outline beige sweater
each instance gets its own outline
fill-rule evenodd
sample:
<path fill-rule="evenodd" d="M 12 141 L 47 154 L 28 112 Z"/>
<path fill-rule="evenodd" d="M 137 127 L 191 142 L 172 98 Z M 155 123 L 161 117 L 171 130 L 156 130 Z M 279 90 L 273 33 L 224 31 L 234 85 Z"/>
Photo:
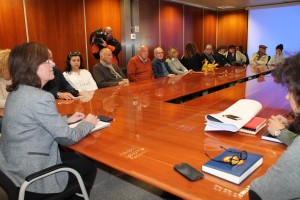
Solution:
<path fill-rule="evenodd" d="M 6 86 L 11 84 L 11 80 L 8 81 L 3 78 L 0 78 L 0 108 L 4 108 L 4 107 L 8 93 L 6 89 Z"/>

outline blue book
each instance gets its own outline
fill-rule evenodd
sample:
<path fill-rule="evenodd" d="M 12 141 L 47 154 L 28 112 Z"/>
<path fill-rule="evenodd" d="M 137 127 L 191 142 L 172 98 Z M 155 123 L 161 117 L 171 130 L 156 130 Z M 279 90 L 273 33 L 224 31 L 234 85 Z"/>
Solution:
<path fill-rule="evenodd" d="M 232 165 L 225 163 L 214 161 L 215 160 L 224 161 L 225 158 L 229 156 L 238 155 L 236 154 L 231 152 L 225 151 L 224 152 L 211 160 L 202 165 L 202 171 L 211 174 L 228 181 L 232 182 L 236 184 L 239 184 L 246 178 L 254 171 L 263 163 L 263 156 L 259 154 L 251 153 L 247 152 L 247 158 L 246 160 L 242 160 L 236 165 Z M 239 150 L 231 148 L 227 150 L 239 152 L 241 151 Z"/>

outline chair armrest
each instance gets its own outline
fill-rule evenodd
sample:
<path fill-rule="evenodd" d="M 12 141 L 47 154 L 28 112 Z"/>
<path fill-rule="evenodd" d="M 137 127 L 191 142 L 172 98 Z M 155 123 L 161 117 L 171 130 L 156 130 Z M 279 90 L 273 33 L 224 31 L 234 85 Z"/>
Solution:
<path fill-rule="evenodd" d="M 31 180 L 46 174 L 61 168 L 68 167 L 67 165 L 63 164 L 57 164 L 59 165 L 52 166 L 48 168 L 42 170 L 34 173 L 30 175 L 25 178 L 26 181 L 30 182 Z"/>
<path fill-rule="evenodd" d="M 25 192 L 27 188 L 31 183 L 35 181 L 43 178 L 56 173 L 64 171 L 67 172 L 72 173 L 77 179 L 77 180 L 82 192 L 82 194 L 85 200 L 88 200 L 89 198 L 84 184 L 80 174 L 74 169 L 64 164 L 57 164 L 59 165 L 52 166 L 50 167 L 34 173 L 26 177 L 24 182 L 23 183 L 20 188 L 19 195 L 19 200 L 23 200 L 25 196 Z"/>

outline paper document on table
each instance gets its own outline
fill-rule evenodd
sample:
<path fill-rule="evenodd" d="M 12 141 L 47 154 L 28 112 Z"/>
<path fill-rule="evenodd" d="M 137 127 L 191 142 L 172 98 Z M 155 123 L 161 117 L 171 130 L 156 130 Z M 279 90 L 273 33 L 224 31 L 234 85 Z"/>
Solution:
<path fill-rule="evenodd" d="M 110 126 L 110 123 L 108 122 L 99 121 L 95 126 L 95 128 L 94 128 L 89 132 L 93 132 Z M 81 121 L 77 122 L 73 124 L 70 124 L 69 127 L 72 128 L 76 127 Z"/>
<path fill-rule="evenodd" d="M 262 104 L 257 101 L 249 99 L 241 99 L 228 108 L 222 112 L 215 114 L 209 114 L 205 116 L 206 121 L 207 121 L 205 129 L 205 131 L 227 131 L 236 132 L 246 124 L 262 109 Z"/>

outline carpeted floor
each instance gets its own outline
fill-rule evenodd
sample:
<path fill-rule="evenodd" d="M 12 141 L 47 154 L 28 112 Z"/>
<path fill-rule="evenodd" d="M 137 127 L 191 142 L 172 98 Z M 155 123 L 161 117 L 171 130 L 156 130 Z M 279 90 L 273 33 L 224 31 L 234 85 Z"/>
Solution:
<path fill-rule="evenodd" d="M 98 164 L 97 174 L 95 182 L 90 195 L 90 200 L 150 200 L 163 200 L 167 199 L 178 200 L 182 198 L 176 197 L 150 185 L 138 180 L 127 175 L 100 164 Z"/>

